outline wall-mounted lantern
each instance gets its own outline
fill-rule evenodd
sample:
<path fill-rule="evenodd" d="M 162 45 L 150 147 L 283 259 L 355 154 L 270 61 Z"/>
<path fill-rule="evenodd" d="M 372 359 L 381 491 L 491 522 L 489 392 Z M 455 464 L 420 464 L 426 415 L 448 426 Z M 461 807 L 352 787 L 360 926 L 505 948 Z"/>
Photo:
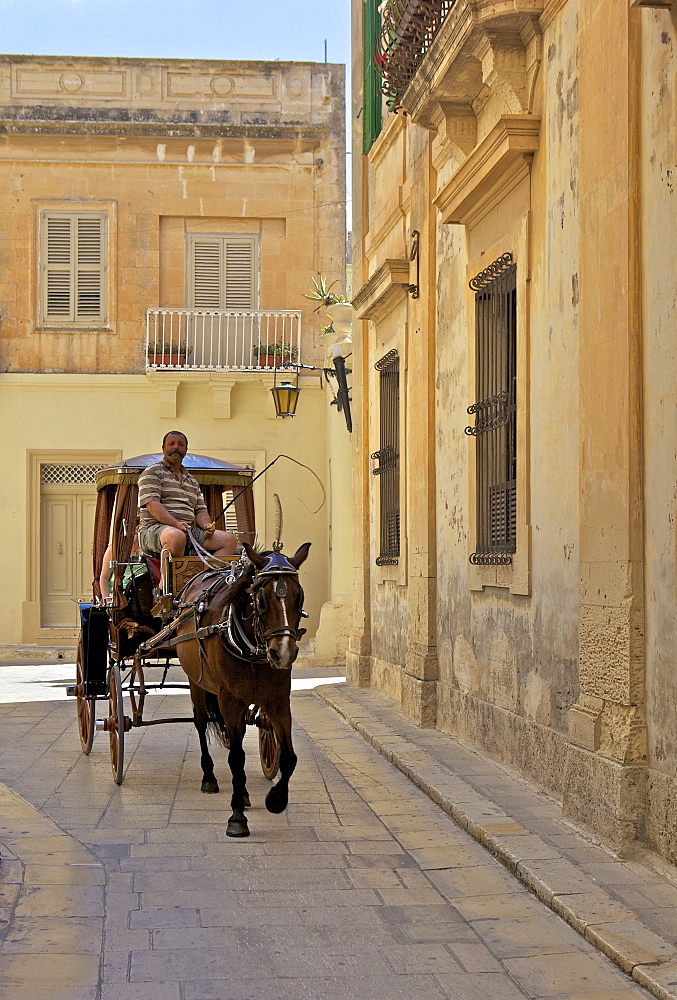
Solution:
<path fill-rule="evenodd" d="M 352 370 L 346 367 L 346 358 L 337 351 L 333 359 L 333 368 L 306 365 L 296 362 L 285 362 L 280 368 L 295 368 L 295 382 L 288 380 L 277 384 L 277 367 L 274 378 L 274 385 L 271 389 L 275 405 L 276 415 L 284 417 L 295 415 L 298 399 L 301 389 L 298 383 L 301 369 L 311 371 L 321 372 L 327 381 L 331 378 L 336 378 L 338 386 L 333 404 L 343 413 L 348 431 L 352 433 L 352 420 L 350 406 L 350 390 L 347 384 L 347 376 Z"/>
<path fill-rule="evenodd" d="M 278 383 L 278 365 L 274 371 L 274 384 L 271 390 L 275 406 L 276 416 L 291 417 L 295 415 L 300 389 L 299 384 L 299 371 L 300 365 L 293 365 L 296 370 L 294 374 L 287 373 L 284 381 Z M 283 367 L 292 367 L 292 365 L 286 365 Z"/>

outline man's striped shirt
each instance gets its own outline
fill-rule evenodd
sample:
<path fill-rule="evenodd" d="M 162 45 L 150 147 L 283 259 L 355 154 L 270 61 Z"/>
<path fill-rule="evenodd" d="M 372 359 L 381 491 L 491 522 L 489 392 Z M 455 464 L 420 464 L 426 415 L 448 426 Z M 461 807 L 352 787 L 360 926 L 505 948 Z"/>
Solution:
<path fill-rule="evenodd" d="M 207 510 L 199 484 L 189 472 L 181 466 L 181 479 L 176 475 L 165 462 L 161 461 L 145 469 L 139 477 L 139 504 L 141 508 L 140 528 L 157 523 L 155 518 L 151 515 L 146 506 L 149 501 L 159 501 L 177 520 L 189 524 L 193 524 L 198 513 L 202 510 Z"/>

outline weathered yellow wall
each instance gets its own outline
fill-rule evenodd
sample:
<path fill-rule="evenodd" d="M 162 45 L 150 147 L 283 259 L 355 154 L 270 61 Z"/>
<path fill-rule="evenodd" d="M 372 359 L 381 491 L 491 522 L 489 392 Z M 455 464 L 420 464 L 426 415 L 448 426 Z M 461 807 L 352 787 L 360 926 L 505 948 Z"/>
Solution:
<path fill-rule="evenodd" d="M 6 557 L 13 569 L 0 583 L 0 644 L 50 641 L 50 630 L 40 628 L 39 561 L 35 559 L 39 514 L 27 505 L 27 453 L 33 451 L 82 454 L 111 449 L 125 456 L 157 451 L 164 431 L 179 426 L 187 432 L 192 451 L 263 465 L 282 451 L 311 466 L 329 488 L 327 418 L 338 419 L 316 377 L 306 380 L 295 420 L 276 419 L 269 390 L 272 376 L 253 373 L 145 372 L 145 326 L 148 307 L 186 307 L 186 233 L 254 233 L 260 238 L 260 309 L 302 311 L 301 361 L 324 364 L 319 317 L 302 293 L 309 291 L 311 275 L 321 273 L 343 286 L 345 274 L 345 182 L 343 66 L 305 63 L 252 63 L 2 56 L 0 60 L 0 371 L 0 413 L 3 426 L 16 428 L 6 457 L 13 474 L 1 491 L 0 506 L 12 526 Z M 40 329 L 38 306 L 38 224 L 40 208 L 106 209 L 109 223 L 109 322 L 104 329 Z M 282 461 L 256 487 L 265 523 L 258 523 L 262 542 L 272 538 L 271 496 L 276 491 L 283 502 L 286 551 L 309 539 L 314 544 L 303 574 L 312 635 L 329 592 L 328 531 L 329 504 L 312 516 L 322 497 L 312 476 Z"/>
<path fill-rule="evenodd" d="M 675 706 L 677 702 L 677 680 L 674 667 L 677 644 L 677 582 L 676 573 L 677 491 L 675 485 L 677 426 L 677 351 L 675 339 L 677 308 L 675 234 L 677 227 L 677 197 L 674 184 L 677 156 L 675 141 L 677 94 L 676 79 L 677 25 L 665 12 L 647 11 L 643 13 L 641 43 L 641 186 L 643 194 L 641 223 L 642 271 L 643 389 L 645 401 L 643 431 L 644 441 L 646 636 L 646 702 L 649 774 L 649 839 L 664 852 L 670 852 L 673 862 L 677 857 L 674 834 L 676 826 L 677 737 L 675 730 Z"/>
<path fill-rule="evenodd" d="M 26 452 L 32 450 L 43 452 L 66 450 L 82 453 L 70 460 L 88 462 L 88 453 L 103 449 L 119 451 L 123 457 L 158 452 L 164 432 L 179 427 L 188 435 L 190 451 L 241 464 L 251 464 L 259 471 L 282 451 L 312 468 L 326 484 L 325 438 L 314 431 L 325 423 L 326 401 L 317 380 L 303 386 L 303 406 L 294 422 L 275 418 L 268 385 L 237 386 L 231 420 L 214 419 L 211 414 L 211 393 L 198 383 L 179 389 L 176 418 L 166 419 L 159 417 L 157 395 L 149 389 L 145 376 L 45 376 L 0 374 L 0 417 L 3 426 L 19 429 L 7 442 L 6 459 L 13 472 L 0 489 L 0 507 L 6 515 L 8 530 L 3 564 L 13 571 L 3 573 L 0 609 L 0 635 L 6 644 L 49 639 L 49 630 L 42 630 L 41 636 L 22 633 L 22 618 L 30 629 L 39 616 L 39 609 L 24 606 L 34 594 L 28 596 L 26 556 L 31 534 L 38 527 L 30 523 L 27 514 L 28 474 Z M 311 553 L 302 571 L 311 635 L 317 627 L 320 609 L 327 595 L 327 505 L 314 515 L 322 500 L 321 490 L 310 474 L 282 459 L 254 486 L 259 539 L 268 545 L 274 536 L 276 516 L 271 494 L 278 493 L 283 506 L 285 551 L 292 552 L 304 541 L 312 541 Z"/>
<path fill-rule="evenodd" d="M 460 0 L 446 21 L 456 26 L 421 67 L 403 101 L 408 117 L 390 115 L 355 179 L 362 207 L 357 229 L 355 307 L 365 313 L 360 344 L 362 406 L 365 422 L 355 496 L 369 499 L 369 521 L 358 557 L 356 624 L 349 655 L 349 679 L 381 687 L 421 724 L 433 724 L 484 746 L 562 797 L 566 811 L 620 846 L 643 837 L 671 858 L 677 855 L 674 647 L 677 627 L 675 450 L 677 386 L 675 358 L 675 166 L 677 43 L 674 12 L 632 8 L 615 0 L 472 5 Z M 473 567 L 475 440 L 464 434 L 475 393 L 474 301 L 467 281 L 508 249 L 518 264 L 518 544 L 511 568 Z M 397 570 L 384 575 L 376 565 L 380 505 L 367 456 L 378 447 L 378 379 L 372 365 L 392 345 L 402 357 L 403 552 Z M 388 259 L 407 259 L 413 229 L 423 233 L 422 296 L 396 295 L 379 276 Z M 506 155 L 501 171 L 492 176 L 487 142 L 500 121 L 538 136 L 534 156 Z M 435 489 L 429 493 L 425 474 L 433 471 Z"/>

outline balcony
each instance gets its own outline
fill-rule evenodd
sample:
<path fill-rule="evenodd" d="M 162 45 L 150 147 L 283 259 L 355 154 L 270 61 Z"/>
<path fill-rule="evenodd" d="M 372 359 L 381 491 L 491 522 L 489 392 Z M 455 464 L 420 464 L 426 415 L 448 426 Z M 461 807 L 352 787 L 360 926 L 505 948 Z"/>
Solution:
<path fill-rule="evenodd" d="M 382 12 L 382 29 L 376 44 L 373 61 L 376 70 L 383 79 L 382 91 L 391 110 L 400 109 L 402 98 L 439 30 L 446 16 L 457 0 L 391 0 Z"/>
<path fill-rule="evenodd" d="M 301 312 L 289 310 L 267 311 L 233 311 L 163 308 L 148 308 L 146 320 L 146 372 L 254 372 L 265 371 L 285 362 L 298 359 L 300 351 Z"/>

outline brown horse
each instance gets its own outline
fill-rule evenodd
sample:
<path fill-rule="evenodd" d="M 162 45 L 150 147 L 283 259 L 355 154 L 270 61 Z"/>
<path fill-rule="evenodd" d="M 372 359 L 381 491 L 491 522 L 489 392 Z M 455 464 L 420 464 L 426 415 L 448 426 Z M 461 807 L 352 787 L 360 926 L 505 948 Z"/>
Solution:
<path fill-rule="evenodd" d="M 249 562 L 232 581 L 227 570 L 205 571 L 193 578 L 179 597 L 182 608 L 194 607 L 194 613 L 177 628 L 177 652 L 182 668 L 189 678 L 195 725 L 199 736 L 203 774 L 202 791 L 210 793 L 219 791 L 205 737 L 208 725 L 216 726 L 224 743 L 229 746 L 228 760 L 232 776 L 232 812 L 227 825 L 227 836 L 242 837 L 250 835 L 244 809 L 248 803 L 243 742 L 250 706 L 256 706 L 267 716 L 280 748 L 280 778 L 266 795 L 266 809 L 277 814 L 287 807 L 289 780 L 298 761 L 292 746 L 290 700 L 291 668 L 298 654 L 297 641 L 305 630 L 299 629 L 303 605 L 303 593 L 297 571 L 307 557 L 310 543 L 303 544 L 291 558 L 279 552 L 256 553 L 248 544 L 244 546 Z"/>

